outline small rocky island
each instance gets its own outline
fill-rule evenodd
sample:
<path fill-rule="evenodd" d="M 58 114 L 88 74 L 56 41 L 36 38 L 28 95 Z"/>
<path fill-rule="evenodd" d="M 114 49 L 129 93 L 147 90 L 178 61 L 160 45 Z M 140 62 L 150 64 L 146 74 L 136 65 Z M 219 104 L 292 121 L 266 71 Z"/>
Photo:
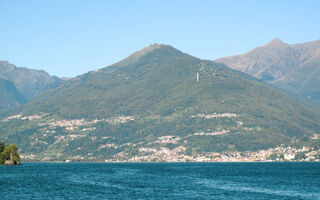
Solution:
<path fill-rule="evenodd" d="M 18 150 L 19 150 L 16 144 L 10 144 L 6 146 L 3 142 L 0 142 L 0 165 L 20 165 L 21 163 L 20 154 Z"/>

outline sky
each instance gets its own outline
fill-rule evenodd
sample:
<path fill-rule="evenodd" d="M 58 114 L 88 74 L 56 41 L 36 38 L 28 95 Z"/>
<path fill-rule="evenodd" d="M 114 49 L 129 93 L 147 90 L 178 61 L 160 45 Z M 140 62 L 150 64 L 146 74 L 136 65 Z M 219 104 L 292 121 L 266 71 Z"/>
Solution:
<path fill-rule="evenodd" d="M 275 38 L 279 38 L 284 42 L 291 44 L 312 41 L 320 39 L 320 1 L 316 0 L 295 1 L 291 0 L 222 0 L 218 1 L 210 0 L 206 1 L 197 0 L 191 1 L 183 0 L 113 0 L 82 0 L 0 0 L 0 60 L 6 60 L 19 67 L 25 67 L 35 69 L 42 69 L 53 75 L 61 77 L 74 77 L 92 70 L 102 68 L 119 61 L 136 51 L 153 43 L 168 44 L 184 52 L 200 58 L 212 60 L 222 57 L 244 53 L 258 46 L 264 45 Z"/>

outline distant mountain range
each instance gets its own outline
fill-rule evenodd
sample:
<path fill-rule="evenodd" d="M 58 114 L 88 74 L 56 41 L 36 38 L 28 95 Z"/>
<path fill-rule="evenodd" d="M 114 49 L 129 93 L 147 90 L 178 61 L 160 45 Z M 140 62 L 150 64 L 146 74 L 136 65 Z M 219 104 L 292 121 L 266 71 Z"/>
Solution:
<path fill-rule="evenodd" d="M 303 100 L 313 106 L 320 108 L 320 40 L 316 41 L 290 45 L 281 41 L 280 39 L 275 39 L 264 46 L 256 48 L 242 55 L 232 56 L 227 57 L 216 60 L 216 62 L 223 63 L 234 69 L 247 73 L 255 77 L 276 87 L 284 90 Z"/>
<path fill-rule="evenodd" d="M 244 73 L 230 69 L 226 65 L 200 59 L 184 53 L 168 45 L 153 44 L 133 54 L 122 61 L 107 67 L 84 74 L 67 81 L 59 87 L 51 90 L 21 107 L 0 114 L 0 139 L 7 143 L 17 143 L 21 147 L 21 151 L 25 158 L 47 160 L 59 160 L 63 159 L 90 160 L 118 159 L 128 160 L 138 156 L 162 155 L 161 152 L 183 155 L 189 155 L 207 152 L 240 151 L 263 149 L 289 143 L 292 139 L 312 135 L 320 129 L 320 116 L 318 111 L 309 108 L 298 102 L 291 96 L 265 84 L 258 80 Z M 278 41 L 273 41 L 269 46 L 279 43 L 283 45 Z"/>
<path fill-rule="evenodd" d="M 12 96 L 11 100 L 8 99 L 9 102 L 13 102 L 9 105 L 12 107 L 31 100 L 36 97 L 40 95 L 53 88 L 56 88 L 64 82 L 63 80 L 55 76 L 51 76 L 43 70 L 35 70 L 24 68 L 18 67 L 6 61 L 0 61 L 0 78 L 8 81 L 12 83 L 13 85 L 21 95 L 14 95 Z M 0 93 L 0 98 L 5 99 L 4 93 Z M 22 95 L 24 100 L 22 102 L 21 98 Z M 15 97 L 20 99 L 14 99 Z M 5 106 L 1 108 L 5 108 Z M 15 93 L 17 92 L 12 92 Z"/>
<path fill-rule="evenodd" d="M 9 81 L 0 78 L 0 110 L 17 106 L 18 105 L 25 103 L 26 101 L 23 96 L 19 93 L 13 84 Z"/>

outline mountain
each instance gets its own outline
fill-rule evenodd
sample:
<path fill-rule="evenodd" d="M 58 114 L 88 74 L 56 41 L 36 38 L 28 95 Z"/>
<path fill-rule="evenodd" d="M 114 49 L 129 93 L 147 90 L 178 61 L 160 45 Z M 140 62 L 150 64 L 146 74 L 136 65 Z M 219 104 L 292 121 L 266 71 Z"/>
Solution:
<path fill-rule="evenodd" d="M 320 40 L 306 43 L 289 45 L 283 42 L 279 39 L 275 39 L 264 46 L 257 48 L 242 55 L 232 56 L 227 57 L 216 60 L 216 62 L 223 63 L 234 69 L 247 73 L 274 86 L 284 90 L 304 100 L 308 103 L 316 107 L 320 108 Z"/>
<path fill-rule="evenodd" d="M 0 77 L 9 81 L 13 83 L 18 90 L 24 97 L 28 101 L 29 101 L 51 89 L 55 88 L 61 85 L 65 81 L 55 76 L 51 76 L 43 70 L 36 70 L 18 67 L 6 61 L 0 61 Z"/>
<path fill-rule="evenodd" d="M 117 63 L 99 70 L 89 72 L 65 82 L 61 87 L 54 89 L 26 104 L 13 110 L 1 113 L 0 132 L 0 139 L 7 143 L 14 143 L 19 144 L 23 158 L 46 160 L 61 160 L 65 159 L 82 160 L 103 160 L 107 159 L 124 160 L 133 160 L 139 157 L 154 160 L 164 159 L 168 156 L 195 156 L 208 152 L 241 151 L 264 149 L 290 143 L 291 139 L 314 135 L 320 128 L 320 116 L 318 112 L 299 103 L 291 96 L 269 86 L 244 73 L 233 70 L 222 64 L 196 58 L 167 45 L 153 44 L 133 54 L 127 58 Z"/>
<path fill-rule="evenodd" d="M 0 110 L 12 107 L 25 103 L 25 101 L 24 97 L 20 94 L 12 83 L 6 80 L 0 78 Z"/>

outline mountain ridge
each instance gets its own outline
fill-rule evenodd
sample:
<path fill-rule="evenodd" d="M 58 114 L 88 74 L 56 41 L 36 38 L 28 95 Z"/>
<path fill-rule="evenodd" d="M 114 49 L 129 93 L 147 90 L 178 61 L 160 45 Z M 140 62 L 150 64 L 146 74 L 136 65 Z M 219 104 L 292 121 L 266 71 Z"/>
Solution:
<path fill-rule="evenodd" d="M 259 47 L 241 55 L 231 56 L 214 60 L 217 62 L 223 63 L 234 69 L 247 73 L 269 84 L 286 91 L 295 96 L 316 107 L 320 108 L 320 62 L 320 40 L 305 43 L 289 45 L 290 44 L 285 43 L 278 39 L 276 39 L 263 46 Z"/>
<path fill-rule="evenodd" d="M 29 101 L 36 97 L 53 88 L 57 87 L 63 83 L 63 80 L 55 76 L 51 76 L 43 70 L 36 70 L 23 67 L 17 67 L 7 61 L 0 61 L 0 77 L 13 83 L 18 90 L 24 97 L 28 101 Z"/>
<path fill-rule="evenodd" d="M 229 68 L 226 65 L 200 59 L 184 53 L 170 46 L 165 45 L 158 48 L 151 47 L 152 51 L 143 50 L 144 54 L 138 53 L 139 57 L 130 57 L 110 66 L 78 76 L 66 82 L 59 87 L 51 90 L 28 103 L 13 110 L 0 113 L 0 137 L 7 143 L 18 143 L 21 148 L 21 153 L 29 158 L 34 155 L 41 160 L 59 160 L 68 158 L 84 160 L 93 159 L 98 160 L 111 159 L 128 160 L 138 156 L 156 155 L 162 151 L 186 156 L 200 154 L 206 152 L 241 151 L 264 149 L 290 143 L 293 137 L 299 138 L 312 135 L 319 130 L 320 113 L 299 103 L 291 96 L 269 86 L 248 75 Z"/>

